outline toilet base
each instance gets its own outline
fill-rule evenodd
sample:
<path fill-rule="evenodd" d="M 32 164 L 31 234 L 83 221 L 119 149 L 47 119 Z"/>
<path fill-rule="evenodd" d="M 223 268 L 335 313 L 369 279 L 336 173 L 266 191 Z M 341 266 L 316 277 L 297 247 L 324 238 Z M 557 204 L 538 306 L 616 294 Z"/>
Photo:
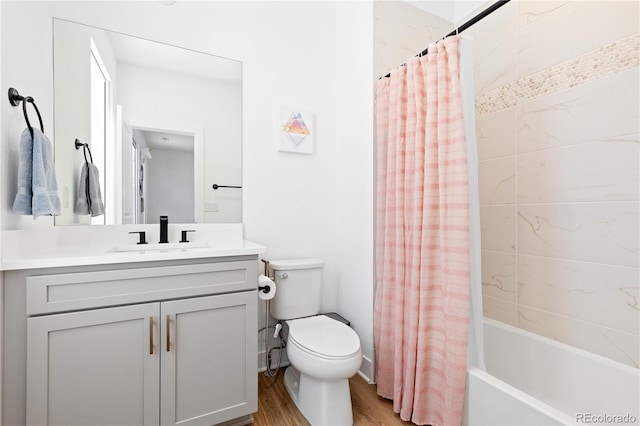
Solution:
<path fill-rule="evenodd" d="M 286 370 L 284 376 L 285 387 L 297 407 L 312 426 L 323 426 L 327 425 L 344 426 L 353 426 L 352 406 L 348 379 L 331 380 L 325 381 L 301 373 L 290 365 Z"/>

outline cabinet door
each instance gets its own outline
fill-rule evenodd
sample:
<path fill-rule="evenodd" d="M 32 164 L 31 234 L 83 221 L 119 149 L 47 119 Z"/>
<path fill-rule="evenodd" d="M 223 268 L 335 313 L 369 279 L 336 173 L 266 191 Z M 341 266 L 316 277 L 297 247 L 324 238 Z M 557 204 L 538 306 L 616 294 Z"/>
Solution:
<path fill-rule="evenodd" d="M 138 305 L 28 318 L 27 326 L 27 425 L 150 425 L 159 423 L 159 325 L 158 321 L 159 303 Z"/>
<path fill-rule="evenodd" d="M 161 396 L 161 425 L 211 425 L 253 413 L 257 410 L 257 300 L 256 291 L 165 302 L 161 303 L 162 339 L 161 373 L 162 377 Z"/>

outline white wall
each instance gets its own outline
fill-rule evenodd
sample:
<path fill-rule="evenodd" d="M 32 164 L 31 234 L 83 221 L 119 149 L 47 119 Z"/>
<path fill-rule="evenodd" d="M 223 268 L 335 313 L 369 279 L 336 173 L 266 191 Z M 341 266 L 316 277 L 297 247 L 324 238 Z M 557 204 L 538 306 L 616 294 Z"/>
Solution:
<path fill-rule="evenodd" d="M 52 46 L 51 39 L 51 14 L 46 10 L 34 10 L 28 15 L 33 22 L 45 23 L 43 28 L 38 28 L 22 37 L 15 36 L 22 32 L 22 25 L 7 8 L 12 4 L 2 2 L 0 6 L 2 10 L 1 39 L 1 53 L 0 74 L 2 78 L 2 90 L 6 93 L 9 87 L 14 87 L 23 95 L 30 95 L 34 98 L 42 116 L 46 133 L 51 134 L 53 119 L 53 91 L 51 55 Z M 16 229 L 20 227 L 32 227 L 45 228 L 53 225 L 53 218 L 43 217 L 35 221 L 31 217 L 14 215 L 11 211 L 17 186 L 19 135 L 26 126 L 21 107 L 12 107 L 6 100 L 0 104 L 1 118 L 0 149 L 2 181 L 0 188 L 0 219 L 2 223 L 2 229 Z M 32 122 L 38 120 L 34 110 L 29 106 L 28 112 Z M 25 14 L 18 14 L 19 19 L 26 18 Z"/>
<path fill-rule="evenodd" d="M 2 62 L 0 71 L 3 92 L 10 86 L 35 97 L 47 127 L 51 128 L 53 121 L 51 22 L 53 16 L 243 61 L 243 220 L 246 238 L 268 246 L 268 258 L 317 257 L 326 260 L 323 310 L 337 311 L 352 321 L 362 340 L 364 356 L 373 359 L 371 303 L 373 288 L 372 161 L 372 60 L 368 57 L 372 38 L 370 4 L 322 2 L 178 2 L 169 7 L 151 2 L 1 2 L 1 48 Z M 3 230 L 39 228 L 44 233 L 52 229 L 52 218 L 18 217 L 10 212 L 17 170 L 17 136 L 24 126 L 22 112 L 5 102 L 0 103 L 2 126 L 0 130 L 2 169 L 0 218 Z M 277 152 L 276 138 L 278 105 L 313 112 L 316 134 L 314 155 L 305 155 Z M 87 228 L 85 238 L 94 233 L 93 228 Z"/>
<path fill-rule="evenodd" d="M 338 259 L 338 311 L 350 320 L 360 336 L 364 359 L 360 370 L 368 379 L 374 380 L 373 324 L 374 270 L 374 172 L 373 75 L 372 71 L 373 57 L 373 4 L 365 2 L 346 2 L 337 4 L 337 32 L 336 41 L 337 63 L 350 65 L 336 68 L 337 104 L 336 112 L 337 120 L 336 173 L 337 238 L 336 251 Z"/>

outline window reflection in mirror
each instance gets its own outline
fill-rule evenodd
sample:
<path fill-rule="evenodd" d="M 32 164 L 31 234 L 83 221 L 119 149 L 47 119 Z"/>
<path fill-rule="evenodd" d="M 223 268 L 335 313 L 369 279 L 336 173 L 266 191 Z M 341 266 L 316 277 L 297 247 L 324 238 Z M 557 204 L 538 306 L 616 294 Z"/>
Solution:
<path fill-rule="evenodd" d="M 99 186 L 104 189 L 101 193 L 102 200 L 104 205 L 112 205 L 111 200 L 105 200 L 105 190 L 109 188 L 105 179 L 105 168 L 106 164 L 105 149 L 108 143 L 105 132 L 113 120 L 113 117 L 108 103 L 111 93 L 111 80 L 107 69 L 102 60 L 100 53 L 93 40 L 91 38 L 90 73 L 90 100 L 91 122 L 91 144 L 92 152 L 91 159 L 98 170 L 100 179 Z M 105 214 L 91 217 L 91 224 L 105 224 Z M 109 212 L 107 216 L 112 215 Z"/>
<path fill-rule="evenodd" d="M 241 186 L 242 71 L 240 62 L 62 20 L 54 19 L 54 85 L 55 130 L 54 137 L 56 172 L 62 200 L 62 215 L 55 218 L 56 225 L 95 224 L 158 223 L 159 215 L 168 215 L 172 223 L 202 223 L 241 222 L 242 189 L 230 188 L 213 189 L 212 184 Z M 73 208 L 78 194 L 79 176 L 84 160 L 81 150 L 76 150 L 73 142 L 76 138 L 90 146 L 94 162 L 98 168 L 105 215 L 94 217 L 74 214 Z"/>

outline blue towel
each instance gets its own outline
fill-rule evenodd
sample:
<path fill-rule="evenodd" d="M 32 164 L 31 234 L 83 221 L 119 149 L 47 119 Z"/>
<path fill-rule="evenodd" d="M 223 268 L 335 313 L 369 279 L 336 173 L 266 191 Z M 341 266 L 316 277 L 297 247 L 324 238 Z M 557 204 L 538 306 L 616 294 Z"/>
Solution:
<path fill-rule="evenodd" d="M 82 168 L 78 184 L 78 193 L 74 211 L 76 214 L 83 215 L 99 216 L 105 213 L 99 183 L 99 175 L 97 167 L 91 163 L 85 162 Z"/>
<path fill-rule="evenodd" d="M 60 200 L 57 193 L 57 184 L 53 160 L 53 151 L 51 141 L 38 129 L 33 127 L 33 138 L 29 129 L 25 129 L 21 135 L 18 175 L 18 189 L 13 206 L 13 211 L 18 214 L 27 215 L 33 215 L 34 219 L 40 216 L 47 215 L 55 216 L 60 214 Z"/>

